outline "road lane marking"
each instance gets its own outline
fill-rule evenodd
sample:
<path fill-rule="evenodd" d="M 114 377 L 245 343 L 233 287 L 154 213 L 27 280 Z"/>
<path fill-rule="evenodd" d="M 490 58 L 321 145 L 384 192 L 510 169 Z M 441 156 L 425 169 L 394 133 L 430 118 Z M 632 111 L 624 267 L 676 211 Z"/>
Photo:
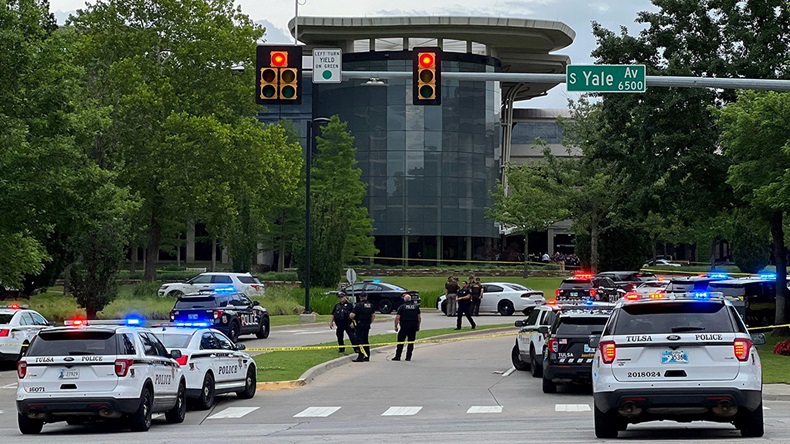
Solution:
<path fill-rule="evenodd" d="M 293 416 L 295 417 L 327 417 L 340 409 L 342 407 L 310 407 Z"/>
<path fill-rule="evenodd" d="M 331 332 L 332 331 L 327 329 L 325 332 L 325 330 L 311 331 L 305 331 L 294 333 L 294 335 L 307 335 L 322 334 L 327 333 L 327 331 Z"/>
<path fill-rule="evenodd" d="M 467 414 L 487 413 L 502 413 L 503 406 L 473 406 L 468 409 Z"/>
<path fill-rule="evenodd" d="M 763 406 L 763 410 L 770 410 L 770 408 L 765 406 Z"/>
<path fill-rule="evenodd" d="M 228 407 L 222 411 L 211 416 L 206 419 L 219 419 L 236 418 L 240 418 L 260 408 L 261 407 Z"/>
<path fill-rule="evenodd" d="M 505 372 L 502 376 L 502 377 L 506 377 L 509 376 L 516 370 L 515 367 L 511 367 L 510 369 Z"/>
<path fill-rule="evenodd" d="M 414 406 L 410 407 L 391 407 L 380 416 L 411 416 L 417 414 L 422 408 L 422 406 Z"/>
<path fill-rule="evenodd" d="M 7 384 L 1 387 L 0 388 L 5 389 L 16 389 L 17 387 L 17 383 L 10 383 L 12 384 Z"/>
<path fill-rule="evenodd" d="M 555 404 L 555 412 L 586 412 L 592 410 L 588 404 Z"/>

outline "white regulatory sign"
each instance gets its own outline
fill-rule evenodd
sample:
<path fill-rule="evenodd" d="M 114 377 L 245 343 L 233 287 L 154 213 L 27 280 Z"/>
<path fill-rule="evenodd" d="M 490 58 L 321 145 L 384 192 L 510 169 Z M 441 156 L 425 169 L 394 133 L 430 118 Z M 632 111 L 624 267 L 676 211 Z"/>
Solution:
<path fill-rule="evenodd" d="M 356 271 L 353 269 L 347 269 L 346 274 L 347 279 L 350 284 L 354 284 L 356 282 L 357 276 Z"/>
<path fill-rule="evenodd" d="M 342 83 L 342 53 L 340 48 L 317 48 L 313 50 L 313 83 Z"/>

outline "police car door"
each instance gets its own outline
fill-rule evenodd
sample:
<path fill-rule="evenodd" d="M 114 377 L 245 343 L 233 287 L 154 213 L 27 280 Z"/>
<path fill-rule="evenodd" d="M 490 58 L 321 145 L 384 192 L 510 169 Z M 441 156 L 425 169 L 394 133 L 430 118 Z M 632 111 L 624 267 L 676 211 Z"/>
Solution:
<path fill-rule="evenodd" d="M 161 343 L 154 335 L 143 332 L 139 332 L 138 334 L 143 345 L 147 361 L 148 360 L 151 373 L 150 376 L 154 385 L 154 392 L 155 404 L 161 404 L 164 396 L 166 403 L 169 397 L 176 394 L 178 383 L 175 370 L 175 365 L 169 357 L 165 348 Z"/>
<path fill-rule="evenodd" d="M 218 348 L 217 352 L 219 365 L 217 382 L 228 383 L 238 382 L 245 379 L 247 373 L 242 371 L 244 361 L 241 358 L 241 354 L 235 350 L 235 345 L 226 337 L 220 333 L 214 332 L 215 339 Z"/>
<path fill-rule="evenodd" d="M 241 333 L 248 333 L 257 332 L 259 324 L 257 313 L 253 308 L 252 302 L 246 295 L 239 293 L 234 299 L 233 303 L 239 311 L 239 316 L 242 324 L 241 329 Z"/>

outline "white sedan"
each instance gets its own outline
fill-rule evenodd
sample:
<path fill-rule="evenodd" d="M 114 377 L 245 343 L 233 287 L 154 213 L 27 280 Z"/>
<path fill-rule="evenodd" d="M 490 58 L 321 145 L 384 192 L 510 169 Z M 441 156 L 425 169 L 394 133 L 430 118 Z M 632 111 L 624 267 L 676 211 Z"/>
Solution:
<path fill-rule="evenodd" d="M 543 305 L 546 301 L 542 291 L 534 290 L 519 284 L 511 283 L 497 283 L 483 283 L 483 296 L 480 307 L 480 312 L 487 312 L 498 313 L 504 316 L 509 316 L 518 311 L 527 314 L 538 305 Z M 437 309 L 447 314 L 446 300 L 446 295 L 441 295 L 437 302 Z"/>
<path fill-rule="evenodd" d="M 7 306 L 0 306 L 0 361 L 8 361 L 17 362 L 22 356 L 25 349 L 34 337 L 41 329 L 55 325 L 54 322 L 50 322 L 37 312 L 26 307 L 14 303 Z"/>
<path fill-rule="evenodd" d="M 649 294 L 663 292 L 666 288 L 669 283 L 669 280 L 649 280 L 651 281 L 646 281 L 635 287 L 633 291 L 634 291 L 643 297 L 649 296 Z"/>
<path fill-rule="evenodd" d="M 212 408 L 217 394 L 235 392 L 240 399 L 250 399 L 255 395 L 257 386 L 257 376 L 255 362 L 249 354 L 242 351 L 246 347 L 241 344 L 235 344 L 222 333 L 216 330 L 204 328 L 190 328 L 165 326 L 150 328 L 170 352 L 177 349 L 181 352 L 181 357 L 175 360 L 182 366 L 187 383 L 187 397 L 194 401 L 200 410 Z"/>
<path fill-rule="evenodd" d="M 216 272 L 203 273 L 184 282 L 162 284 L 158 291 L 159 297 L 177 297 L 186 294 L 195 293 L 200 291 L 219 290 L 217 289 L 228 290 L 231 288 L 238 292 L 243 293 L 250 297 L 264 296 L 265 292 L 265 285 L 257 278 L 248 273 Z"/>

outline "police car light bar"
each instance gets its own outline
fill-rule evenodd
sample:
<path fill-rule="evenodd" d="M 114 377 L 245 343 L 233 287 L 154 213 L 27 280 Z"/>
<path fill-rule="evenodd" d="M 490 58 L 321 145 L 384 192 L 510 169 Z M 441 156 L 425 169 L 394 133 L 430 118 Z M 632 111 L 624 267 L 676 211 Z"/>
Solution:
<path fill-rule="evenodd" d="M 2 306 L 0 306 L 0 308 L 12 309 L 13 310 L 23 309 L 27 309 L 30 307 L 27 305 L 22 305 L 15 303 L 11 303 L 13 304 Z"/>
<path fill-rule="evenodd" d="M 575 279 L 576 278 L 584 279 L 587 278 L 592 278 L 592 273 L 588 272 L 578 272 L 574 274 Z"/>
<path fill-rule="evenodd" d="M 776 273 L 766 272 L 758 274 L 758 277 L 761 279 L 771 280 L 775 280 L 777 277 Z"/>
<path fill-rule="evenodd" d="M 724 299 L 723 293 L 719 292 L 689 292 L 667 293 L 651 293 L 645 296 L 633 292 L 626 294 L 623 299 L 628 301 L 649 300 L 710 300 L 719 300 Z"/>
<path fill-rule="evenodd" d="M 714 279 L 729 279 L 729 275 L 727 273 L 719 272 L 712 272 L 707 275 L 709 278 Z"/>
<path fill-rule="evenodd" d="M 177 327 L 208 327 L 211 325 L 207 322 L 176 322 L 174 325 Z"/>

